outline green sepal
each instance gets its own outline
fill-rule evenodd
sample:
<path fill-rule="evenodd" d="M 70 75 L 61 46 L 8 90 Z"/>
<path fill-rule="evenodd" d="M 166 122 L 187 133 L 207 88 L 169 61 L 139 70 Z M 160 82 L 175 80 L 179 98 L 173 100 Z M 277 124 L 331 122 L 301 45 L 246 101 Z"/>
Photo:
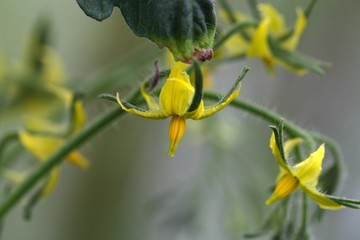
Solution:
<path fill-rule="evenodd" d="M 110 16 L 114 7 L 119 7 L 126 22 L 132 31 L 139 37 L 145 37 L 157 44 L 160 48 L 167 47 L 173 54 L 176 61 L 187 61 L 191 60 L 194 54 L 195 50 L 212 49 L 216 26 L 216 20 L 213 0 L 158 0 L 154 1 L 146 0 L 77 0 L 77 2 L 85 13 L 89 16 L 97 20 L 102 21 Z"/>
<path fill-rule="evenodd" d="M 327 197 L 337 203 L 346 207 L 352 208 L 355 209 L 360 209 L 360 200 L 350 199 L 346 198 L 342 198 L 329 195 L 326 195 Z"/>
<path fill-rule="evenodd" d="M 280 60 L 295 69 L 303 70 L 307 70 L 316 73 L 320 75 L 324 75 L 324 70 L 321 68 L 326 67 L 330 67 L 331 65 L 330 63 L 317 59 L 296 51 L 289 51 L 282 48 L 272 41 L 269 41 L 269 45 L 274 56 L 276 58 Z"/>
<path fill-rule="evenodd" d="M 284 161 L 286 165 L 290 165 L 285 157 L 284 146 L 284 123 L 282 119 L 278 126 L 271 125 L 269 126 L 272 130 L 274 132 L 275 138 L 276 143 L 282 158 Z"/>
<path fill-rule="evenodd" d="M 106 93 L 101 93 L 103 94 L 98 95 L 98 99 L 103 99 L 111 101 L 117 103 L 116 97 L 114 95 Z"/>
<path fill-rule="evenodd" d="M 195 78 L 195 93 L 192 101 L 191 104 L 188 109 L 187 112 L 191 112 L 196 110 L 199 106 L 203 97 L 203 78 L 200 65 L 198 61 L 196 59 L 194 62 Z"/>

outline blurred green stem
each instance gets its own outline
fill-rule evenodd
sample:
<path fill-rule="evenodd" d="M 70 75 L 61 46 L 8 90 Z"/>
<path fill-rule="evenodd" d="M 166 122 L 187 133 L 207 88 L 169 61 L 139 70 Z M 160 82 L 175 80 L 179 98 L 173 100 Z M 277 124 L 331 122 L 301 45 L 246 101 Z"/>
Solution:
<path fill-rule="evenodd" d="M 236 21 L 236 19 L 233 11 L 231 6 L 230 5 L 227 0 L 219 0 L 217 1 L 221 4 L 220 5 L 225 11 L 231 23 L 235 23 Z"/>
<path fill-rule="evenodd" d="M 307 196 L 305 192 L 302 192 L 302 220 L 300 230 L 300 239 L 306 239 L 307 233 L 307 220 L 308 216 L 307 216 L 308 211 L 307 202 Z"/>
<path fill-rule="evenodd" d="M 0 219 L 2 219 L 6 214 L 27 192 L 36 184 L 38 180 L 45 176 L 51 169 L 57 165 L 59 165 L 70 152 L 88 140 L 97 133 L 114 120 L 121 116 L 125 113 L 120 107 L 116 107 L 106 113 L 95 120 L 86 127 L 73 138 L 65 144 L 46 161 L 42 165 L 36 169 L 12 192 L 3 200 L 0 206 Z M 139 90 L 130 98 L 140 104 L 140 102 L 138 98 L 139 94 Z"/>
<path fill-rule="evenodd" d="M 258 3 L 257 0 L 248 0 L 248 2 L 251 12 L 253 16 L 256 20 L 260 20 L 260 16 L 259 12 L 257 8 Z"/>

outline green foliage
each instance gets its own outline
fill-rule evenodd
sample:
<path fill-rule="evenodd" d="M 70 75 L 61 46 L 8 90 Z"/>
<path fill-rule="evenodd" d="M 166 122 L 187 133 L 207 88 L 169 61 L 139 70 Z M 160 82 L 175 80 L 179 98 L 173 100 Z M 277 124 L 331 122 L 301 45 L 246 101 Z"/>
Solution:
<path fill-rule="evenodd" d="M 80 6 L 87 15 L 97 20 L 102 21 L 110 16 L 114 7 L 120 8 L 122 14 L 131 30 L 138 36 L 147 38 L 156 43 L 160 48 L 167 47 L 173 53 L 176 60 L 187 61 L 191 59 L 196 49 L 199 50 L 212 48 L 216 25 L 216 19 L 214 9 L 214 3 L 210 0 L 185 0 L 179 1 L 159 0 L 155 1 L 143 0 L 121 1 L 111 0 L 76 0 Z"/>

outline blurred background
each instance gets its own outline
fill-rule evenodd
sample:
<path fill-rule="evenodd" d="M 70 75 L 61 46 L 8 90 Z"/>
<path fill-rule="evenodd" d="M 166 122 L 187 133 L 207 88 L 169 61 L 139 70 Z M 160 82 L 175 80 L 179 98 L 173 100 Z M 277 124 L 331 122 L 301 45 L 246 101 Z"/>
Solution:
<path fill-rule="evenodd" d="M 264 217 L 271 210 L 263 204 L 270 194 L 270 188 L 274 181 L 278 170 L 268 147 L 269 138 L 271 133 L 266 123 L 245 113 L 228 108 L 220 114 L 202 121 L 188 121 L 187 130 L 174 158 L 167 157 L 168 140 L 167 136 L 168 120 L 152 121 L 128 115 L 117 120 L 85 144 L 81 149 L 93 165 L 87 173 L 64 163 L 59 183 L 54 192 L 36 206 L 30 223 L 22 219 L 21 203 L 6 217 L 1 236 L 3 240 L 32 239 L 40 240 L 117 239 L 141 240 L 180 239 L 242 239 L 242 233 L 256 231 Z M 312 74 L 301 77 L 279 67 L 276 76 L 270 77 L 258 59 L 236 62 L 218 68 L 213 74 L 214 85 L 224 92 L 246 62 L 252 69 L 243 82 L 240 97 L 266 106 L 307 129 L 320 132 L 336 140 L 340 146 L 346 163 L 346 176 L 337 195 L 360 199 L 359 180 L 360 160 L 360 128 L 356 126 L 360 119 L 359 101 L 360 76 L 360 31 L 354 26 L 360 21 L 358 13 L 360 2 L 353 0 L 342 1 L 329 0 L 317 2 L 299 46 L 299 50 L 332 63 L 323 77 Z M 104 92 L 113 93 L 120 91 L 123 95 L 129 92 L 129 82 L 139 82 L 153 73 L 153 61 L 160 59 L 160 68 L 168 66 L 163 59 L 164 52 L 144 38 L 135 37 L 125 24 L 118 9 L 114 10 L 112 17 L 101 23 L 87 17 L 73 0 L 32 0 L 31 2 L 15 1 L 0 1 L 0 53 L 12 61 L 21 58 L 29 35 L 39 17 L 45 15 L 51 22 L 51 42 L 63 61 L 69 87 L 86 93 L 85 104 L 89 122 L 116 105 L 113 103 L 97 99 L 97 95 Z M 312 225 L 311 234 L 318 239 L 358 239 L 360 214 L 357 210 L 345 209 L 337 212 L 327 212 L 322 222 Z M 271 1 L 292 23 L 295 18 L 295 3 L 287 1 Z M 241 11 L 248 11 L 246 4 L 239 1 L 232 2 Z M 297 1 L 301 6 L 305 6 L 308 1 Z M 3 114 L 1 129 L 7 116 Z"/>

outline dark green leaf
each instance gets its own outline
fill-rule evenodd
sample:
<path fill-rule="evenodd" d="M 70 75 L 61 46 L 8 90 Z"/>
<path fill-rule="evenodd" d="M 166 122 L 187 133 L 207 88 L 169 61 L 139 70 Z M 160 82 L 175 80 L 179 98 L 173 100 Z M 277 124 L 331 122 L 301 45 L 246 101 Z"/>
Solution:
<path fill-rule="evenodd" d="M 89 16 L 100 21 L 110 16 L 114 7 L 119 7 L 124 18 L 131 30 L 138 36 L 147 38 L 156 43 L 160 48 L 167 47 L 173 53 L 176 60 L 186 61 L 191 60 L 195 50 L 211 49 L 213 45 L 216 23 L 213 0 L 128 0 L 76 0 L 85 13 Z"/>

